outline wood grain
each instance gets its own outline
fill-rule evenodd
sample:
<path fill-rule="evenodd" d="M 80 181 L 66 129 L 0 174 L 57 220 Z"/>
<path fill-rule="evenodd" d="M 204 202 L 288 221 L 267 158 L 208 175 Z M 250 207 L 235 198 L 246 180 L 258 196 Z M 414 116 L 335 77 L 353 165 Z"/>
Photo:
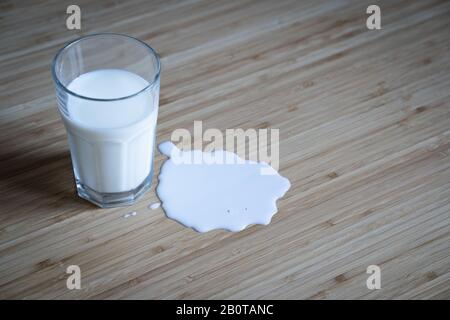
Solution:
<path fill-rule="evenodd" d="M 284 0 L 274 1 L 138 0 L 76 1 L 82 12 L 82 31 L 68 31 L 65 26 L 67 1 L 2 1 L 0 5 L 0 299 L 176 298 L 341 299 L 450 299 L 450 7 L 449 1 L 378 1 Z M 58 47 L 81 35 L 105 31 L 129 34 L 150 43 L 161 54 L 163 66 L 158 141 L 167 140 L 175 128 L 192 128 L 194 120 L 202 120 L 205 128 L 252 128 L 267 127 L 280 129 L 280 172 L 292 182 L 292 188 L 278 204 L 280 209 L 269 226 L 253 226 L 237 234 L 218 230 L 201 235 L 166 218 L 162 209 L 150 210 L 147 206 L 157 200 L 153 188 L 131 208 L 99 209 L 76 197 L 64 127 L 58 115 L 49 64 Z M 366 267 L 374 263 L 382 268 L 382 290 L 366 289 Z M 366 29 L 366 7 L 378 3 L 382 12 L 382 30 Z M 82 271 L 82 290 L 67 290 L 65 269 L 75 263 Z M 154 166 L 157 172 L 164 158 L 157 155 Z M 124 213 L 136 210 L 137 216 L 123 220 Z"/>

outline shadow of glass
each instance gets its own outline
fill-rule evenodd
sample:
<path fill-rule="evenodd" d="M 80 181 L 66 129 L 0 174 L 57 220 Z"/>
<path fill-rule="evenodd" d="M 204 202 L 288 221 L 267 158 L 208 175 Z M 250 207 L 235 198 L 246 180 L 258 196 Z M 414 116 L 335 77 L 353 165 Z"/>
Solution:
<path fill-rule="evenodd" d="M 20 214 L 55 214 L 55 209 L 59 212 L 76 211 L 96 208 L 95 206 L 77 196 L 69 151 L 67 150 L 49 153 L 47 148 L 40 150 L 34 150 L 28 151 L 17 148 L 6 150 L 2 147 L 0 158 L 0 178 L 2 206 L 3 208 L 1 215 Z"/>

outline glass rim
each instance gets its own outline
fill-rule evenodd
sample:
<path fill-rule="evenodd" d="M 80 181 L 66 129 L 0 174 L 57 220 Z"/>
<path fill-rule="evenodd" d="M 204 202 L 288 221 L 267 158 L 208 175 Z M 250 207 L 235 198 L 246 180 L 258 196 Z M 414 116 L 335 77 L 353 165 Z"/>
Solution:
<path fill-rule="evenodd" d="M 86 35 L 78 38 L 69 42 L 60 49 L 58 51 L 54 57 L 52 61 L 51 71 L 53 80 L 56 83 L 57 87 L 62 88 L 65 92 L 69 94 L 77 97 L 83 99 L 94 101 L 113 101 L 124 100 L 136 96 L 149 89 L 154 87 L 158 80 L 160 76 L 161 66 L 160 58 L 156 51 L 149 45 L 143 41 L 134 37 L 128 35 L 117 33 L 96 33 L 94 34 Z M 115 36 L 127 38 L 130 40 L 135 41 L 139 43 L 149 50 L 150 53 L 155 57 L 157 64 L 156 72 L 154 77 L 152 81 L 142 89 L 132 94 L 123 97 L 103 99 L 84 96 L 68 89 L 65 85 L 61 83 L 56 73 L 56 64 L 59 57 L 68 49 L 72 46 L 88 38 L 96 37 L 98 36 Z"/>

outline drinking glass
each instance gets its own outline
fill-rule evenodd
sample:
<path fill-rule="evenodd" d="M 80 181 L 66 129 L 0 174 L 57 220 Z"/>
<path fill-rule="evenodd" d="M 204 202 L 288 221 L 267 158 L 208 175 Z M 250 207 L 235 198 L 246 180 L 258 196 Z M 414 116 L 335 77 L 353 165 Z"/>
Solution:
<path fill-rule="evenodd" d="M 154 49 L 144 42 L 129 36 L 118 34 L 95 34 L 80 38 L 67 44 L 56 54 L 51 67 L 53 80 L 55 84 L 59 112 L 66 128 L 77 191 L 79 196 L 101 207 L 111 207 L 131 204 L 150 187 L 153 173 L 153 162 L 157 117 L 158 113 L 160 80 L 160 60 Z"/>

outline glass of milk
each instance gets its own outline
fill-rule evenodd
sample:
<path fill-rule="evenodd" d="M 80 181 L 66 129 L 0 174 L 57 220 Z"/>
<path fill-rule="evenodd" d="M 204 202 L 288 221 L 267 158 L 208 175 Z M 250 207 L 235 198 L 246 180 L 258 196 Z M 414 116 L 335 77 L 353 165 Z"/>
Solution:
<path fill-rule="evenodd" d="M 160 61 L 156 52 L 147 44 L 130 36 L 115 34 L 95 34 L 78 39 L 68 44 L 57 53 L 52 63 L 52 74 L 55 84 L 59 110 L 67 132 L 77 191 L 79 196 L 101 207 L 111 207 L 131 204 L 150 187 L 153 173 L 153 159 L 159 99 L 160 77 Z"/>

